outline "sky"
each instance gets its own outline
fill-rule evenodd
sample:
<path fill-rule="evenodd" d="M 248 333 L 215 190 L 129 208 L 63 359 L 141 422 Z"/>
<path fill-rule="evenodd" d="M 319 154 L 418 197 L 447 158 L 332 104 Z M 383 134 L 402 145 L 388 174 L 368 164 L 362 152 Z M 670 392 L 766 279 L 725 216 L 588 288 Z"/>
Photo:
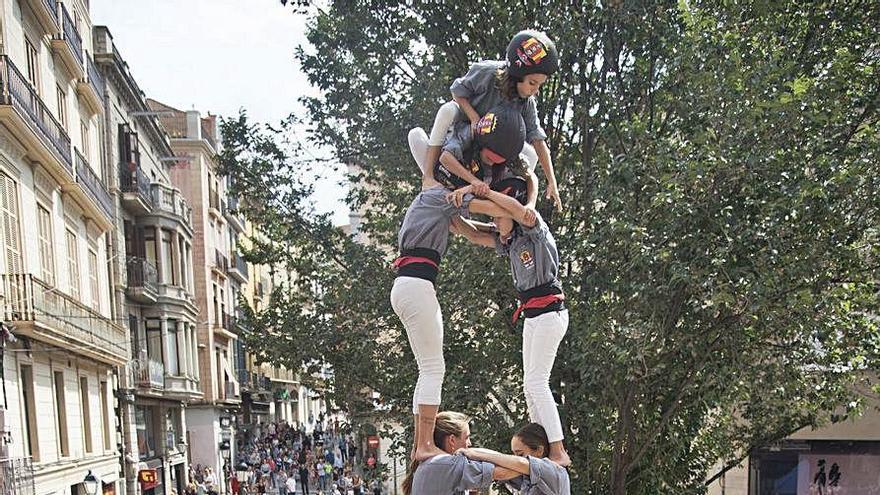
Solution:
<path fill-rule="evenodd" d="M 304 18 L 295 14 L 277 0 L 91 0 L 90 14 L 93 25 L 108 25 L 115 44 L 141 88 L 149 97 L 183 110 L 193 109 L 222 116 L 235 116 L 241 108 L 246 109 L 250 119 L 261 122 L 277 122 L 293 112 L 303 112 L 296 99 L 304 95 L 315 96 L 319 92 L 310 86 L 293 55 L 295 47 L 306 43 Z M 329 165 L 325 177 L 315 185 L 316 206 L 320 212 L 333 212 L 334 224 L 348 224 L 348 209 L 343 200 L 346 190 L 338 183 L 344 180 L 343 172 Z M 314 150 L 314 156 L 329 156 L 327 150 Z"/>

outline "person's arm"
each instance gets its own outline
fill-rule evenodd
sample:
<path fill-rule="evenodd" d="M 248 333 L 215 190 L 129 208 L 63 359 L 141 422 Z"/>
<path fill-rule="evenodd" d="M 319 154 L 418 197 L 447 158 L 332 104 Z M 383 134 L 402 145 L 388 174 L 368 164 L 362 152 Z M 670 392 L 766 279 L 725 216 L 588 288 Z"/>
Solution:
<path fill-rule="evenodd" d="M 534 212 L 538 194 L 538 181 L 537 177 L 532 170 L 526 169 L 526 173 L 525 178 L 527 186 L 527 201 L 526 208 L 528 209 L 532 219 L 534 219 Z"/>
<path fill-rule="evenodd" d="M 464 219 L 458 215 L 454 215 L 452 219 L 451 229 L 454 228 L 453 233 L 464 236 L 470 243 L 490 248 L 495 248 L 495 244 L 494 235 L 492 234 L 480 231 L 478 228 L 469 221 Z"/>
<path fill-rule="evenodd" d="M 444 150 L 440 156 L 440 163 L 445 166 L 447 170 L 453 174 L 465 180 L 470 184 L 477 184 L 482 182 L 460 163 L 458 159 L 448 151 Z"/>
<path fill-rule="evenodd" d="M 563 208 L 563 204 L 559 194 L 553 163 L 547 146 L 545 140 L 535 140 L 532 143 L 538 156 L 539 163 L 540 163 L 545 176 L 548 182 L 546 192 L 546 197 L 554 201 L 557 211 L 561 212 Z"/>
<path fill-rule="evenodd" d="M 476 124 L 479 120 L 480 116 L 470 103 L 469 98 L 462 96 L 458 96 L 453 93 L 452 97 L 454 101 L 458 104 L 459 108 L 463 111 L 470 121 L 472 126 Z"/>
<path fill-rule="evenodd" d="M 530 464 L 528 458 L 512 455 L 500 453 L 489 449 L 477 448 L 466 448 L 459 451 L 471 460 L 493 463 L 497 467 L 504 468 L 514 472 L 518 475 L 530 475 Z"/>

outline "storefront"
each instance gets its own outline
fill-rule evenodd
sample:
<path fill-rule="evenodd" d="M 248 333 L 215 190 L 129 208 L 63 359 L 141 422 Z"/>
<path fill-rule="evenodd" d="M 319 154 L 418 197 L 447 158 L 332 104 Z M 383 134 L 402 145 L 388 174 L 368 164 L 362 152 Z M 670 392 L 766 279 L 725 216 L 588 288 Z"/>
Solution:
<path fill-rule="evenodd" d="M 749 468 L 749 493 L 755 495 L 880 495 L 880 441 L 870 441 L 789 440 L 769 449 L 761 450 L 750 457 Z"/>

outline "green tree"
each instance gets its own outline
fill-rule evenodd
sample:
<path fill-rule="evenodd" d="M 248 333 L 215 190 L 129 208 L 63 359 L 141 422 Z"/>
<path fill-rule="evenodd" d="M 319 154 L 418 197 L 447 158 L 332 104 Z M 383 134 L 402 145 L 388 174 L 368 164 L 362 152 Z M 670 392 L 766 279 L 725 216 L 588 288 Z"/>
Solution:
<path fill-rule="evenodd" d="M 700 493 L 715 464 L 739 458 L 802 427 L 820 425 L 862 407 L 856 390 L 876 366 L 880 338 L 876 322 L 880 209 L 877 108 L 880 97 L 880 6 L 875 2 L 606 2 L 602 3 L 480 2 L 467 7 L 438 1 L 392 2 L 352 0 L 333 2 L 324 8 L 301 6 L 313 49 L 298 51 L 298 60 L 322 96 L 304 99 L 312 144 L 329 146 L 342 162 L 358 165 L 360 185 L 351 195 L 352 208 L 366 207 L 363 229 L 376 244 L 358 245 L 308 209 L 307 165 L 319 166 L 286 138 L 288 129 L 254 126 L 243 116 L 224 123 L 224 164 L 251 206 L 247 213 L 273 241 L 247 255 L 301 274 L 295 283 L 275 293 L 269 308 L 253 316 L 255 330 L 247 342 L 267 359 L 294 366 L 325 361 L 336 371 L 330 393 L 336 403 L 359 413 L 374 410 L 362 391 L 380 392 L 384 414 L 406 421 L 417 370 L 389 301 L 391 250 L 402 215 L 419 185 L 405 142 L 409 127 L 429 124 L 438 105 L 448 98 L 448 85 L 476 59 L 500 57 L 511 34 L 536 22 L 556 40 L 562 55 L 560 72 L 542 89 L 539 106 L 567 209 L 550 221 L 563 256 L 563 276 L 572 320 L 552 377 L 573 461 L 573 493 Z M 447 374 L 443 407 L 471 412 L 480 444 L 503 449 L 513 426 L 526 418 L 520 390 L 519 334 L 507 323 L 515 301 L 505 262 L 458 241 L 453 244 L 437 285 L 446 323 Z"/>

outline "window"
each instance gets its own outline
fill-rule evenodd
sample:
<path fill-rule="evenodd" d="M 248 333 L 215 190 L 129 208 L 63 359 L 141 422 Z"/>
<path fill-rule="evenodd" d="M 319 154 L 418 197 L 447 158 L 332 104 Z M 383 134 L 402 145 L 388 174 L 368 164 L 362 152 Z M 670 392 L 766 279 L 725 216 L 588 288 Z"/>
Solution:
<path fill-rule="evenodd" d="M 66 232 L 66 237 L 68 264 L 69 282 L 70 295 L 78 300 L 80 296 L 80 274 L 78 261 L 77 242 L 77 237 L 75 233 L 68 229 Z"/>
<path fill-rule="evenodd" d="M 54 285 L 54 260 L 51 221 L 51 215 L 48 209 L 44 208 L 42 205 L 38 205 L 38 233 L 39 251 L 41 271 L 41 279 L 50 285 Z"/>
<path fill-rule="evenodd" d="M 28 80 L 34 88 L 38 94 L 40 94 L 39 67 L 39 59 L 37 50 L 34 44 L 26 37 L 25 42 L 27 61 L 27 74 Z"/>
<path fill-rule="evenodd" d="M 164 267 L 157 263 L 158 259 L 157 253 L 156 234 L 155 228 L 144 228 L 144 242 L 146 258 L 151 265 L 157 267 L 157 268 L 161 277 L 164 271 Z"/>
<path fill-rule="evenodd" d="M 80 124 L 81 146 L 82 153 L 84 157 L 88 160 L 90 159 L 90 137 L 89 126 L 87 122 L 81 120 Z"/>
<path fill-rule="evenodd" d="M 11 274 L 23 273 L 24 264 L 22 257 L 21 242 L 19 226 L 19 216 L 17 186 L 16 182 L 10 177 L 4 173 L 0 172 L 0 213 L 2 213 L 2 230 L 0 234 L 3 238 L 6 263 L 5 272 Z"/>
<path fill-rule="evenodd" d="M 91 420 L 89 396 L 89 391 L 88 378 L 82 375 L 79 380 L 81 405 L 82 432 L 85 451 L 87 453 L 92 453 L 93 450 L 91 424 Z"/>
<path fill-rule="evenodd" d="M 98 312 L 100 308 L 100 295 L 98 279 L 98 263 L 97 254 L 90 248 L 88 262 L 89 276 L 91 295 L 92 307 Z"/>
<path fill-rule="evenodd" d="M 155 455 L 154 421 L 153 414 L 153 409 L 149 407 L 136 406 L 135 410 L 136 418 L 136 424 L 138 448 L 141 459 L 148 459 Z"/>
<path fill-rule="evenodd" d="M 32 365 L 21 365 L 20 381 L 22 394 L 23 416 L 23 443 L 26 455 L 31 456 L 35 461 L 39 461 L 39 448 L 38 433 L 36 419 L 36 405 L 34 391 L 34 382 Z"/>
<path fill-rule="evenodd" d="M 177 284 L 177 268 L 173 260 L 174 259 L 173 252 L 172 233 L 166 230 L 161 230 L 162 252 L 162 264 L 163 272 L 162 279 L 164 283 L 175 285 Z"/>
<path fill-rule="evenodd" d="M 58 117 L 62 127 L 66 130 L 68 129 L 67 114 L 67 97 L 65 92 L 60 85 L 57 88 L 57 95 Z"/>
<path fill-rule="evenodd" d="M 61 457 L 67 457 L 70 455 L 69 446 L 65 396 L 64 375 L 63 371 L 55 371 L 53 374 L 53 381 L 55 396 L 55 401 L 56 423 L 58 440 L 58 445 Z"/>
<path fill-rule="evenodd" d="M 111 449 L 110 424 L 108 399 L 109 395 L 108 388 L 108 383 L 105 381 L 100 381 L 100 398 L 101 402 L 100 404 L 102 420 L 103 438 L 103 446 L 105 451 Z"/>
<path fill-rule="evenodd" d="M 178 345 L 178 322 L 175 320 L 168 320 L 167 325 L 167 334 L 166 334 L 168 341 L 167 347 L 168 351 L 167 361 L 168 373 L 174 376 L 180 376 L 179 356 Z"/>

